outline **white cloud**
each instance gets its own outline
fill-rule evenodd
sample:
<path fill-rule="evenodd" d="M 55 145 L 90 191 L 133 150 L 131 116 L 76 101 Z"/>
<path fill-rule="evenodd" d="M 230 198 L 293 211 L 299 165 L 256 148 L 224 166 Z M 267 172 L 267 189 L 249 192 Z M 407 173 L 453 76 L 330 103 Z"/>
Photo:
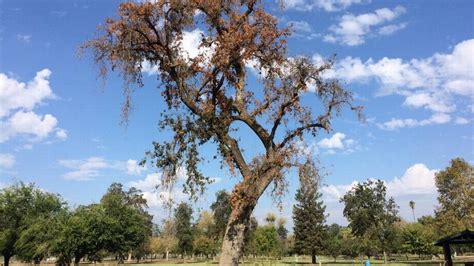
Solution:
<path fill-rule="evenodd" d="M 373 80 L 381 86 L 376 92 L 377 96 L 399 95 L 404 97 L 403 105 L 412 108 L 423 108 L 432 112 L 431 118 L 422 120 L 408 119 L 396 119 L 386 122 L 388 127 L 396 128 L 446 123 L 451 120 L 447 113 L 454 113 L 457 109 L 455 99 L 466 96 L 471 103 L 474 96 L 474 50 L 474 38 L 457 44 L 451 53 L 436 53 L 428 58 L 406 60 L 399 58 L 389 58 L 385 57 L 377 61 L 370 58 L 364 61 L 359 58 L 346 57 L 338 61 L 333 70 L 329 70 L 324 74 L 324 78 L 337 78 L 349 83 L 354 82 L 365 83 Z M 322 55 L 314 54 L 313 60 L 316 64 L 320 64 L 324 61 Z M 472 109 L 473 105 L 468 107 Z"/>
<path fill-rule="evenodd" d="M 0 121 L 0 143 L 4 142 L 18 135 L 28 135 L 36 137 L 34 140 L 41 140 L 45 138 L 52 132 L 56 129 L 57 119 L 53 116 L 49 114 L 42 116 L 38 115 L 33 112 L 18 111 L 6 121 Z"/>
<path fill-rule="evenodd" d="M 418 163 L 411 166 L 405 171 L 404 175 L 400 178 L 396 177 L 392 180 L 387 182 L 388 193 L 393 196 L 409 195 L 413 195 L 428 194 L 436 193 L 435 178 L 435 174 L 438 170 L 434 169 L 430 169 L 425 165 L 421 163 Z"/>
<path fill-rule="evenodd" d="M 142 166 L 140 166 L 136 160 L 129 159 L 126 163 L 127 174 L 132 175 L 140 175 L 143 170 L 146 170 L 146 168 Z"/>
<path fill-rule="evenodd" d="M 323 38 L 326 42 L 337 43 L 342 43 L 349 46 L 354 46 L 364 44 L 366 36 L 372 33 L 372 28 L 393 20 L 397 18 L 407 11 L 402 6 L 398 6 L 393 9 L 385 8 L 376 10 L 372 13 L 367 13 L 359 15 L 347 14 L 342 16 L 338 24 L 339 25 L 333 25 L 328 29 L 332 32 Z M 392 25 L 383 27 L 379 29 L 379 34 L 386 35 L 390 34 L 404 27 L 400 25 L 396 26 Z"/>
<path fill-rule="evenodd" d="M 330 12 L 339 11 L 345 9 L 354 4 L 358 4 L 370 1 L 358 0 L 284 0 L 283 3 L 284 8 L 289 9 L 294 9 L 300 11 L 310 11 L 314 9 L 321 9 Z"/>
<path fill-rule="evenodd" d="M 425 164 L 417 163 L 409 167 L 401 177 L 394 177 L 392 180 L 384 181 L 387 188 L 387 195 L 397 197 L 410 195 L 410 196 L 436 193 L 435 178 L 435 173 L 439 170 L 433 169 L 429 169 Z M 351 189 L 360 182 L 354 181 L 349 184 L 335 185 L 330 184 L 322 187 L 321 189 L 326 200 L 333 201 L 338 200 Z"/>
<path fill-rule="evenodd" d="M 56 132 L 56 137 L 62 140 L 67 138 L 66 131 L 57 127 L 58 121 L 52 114 L 40 115 L 32 110 L 43 104 L 45 100 L 56 98 L 50 87 L 49 78 L 52 72 L 48 69 L 44 69 L 36 73 L 35 78 L 27 83 L 20 82 L 0 72 L 0 144 L 20 135 L 27 135 L 31 141 L 38 141 L 47 138 L 51 133 Z"/>
<path fill-rule="evenodd" d="M 17 109 L 22 109 L 30 111 L 37 106 L 43 103 L 47 99 L 53 99 L 56 97 L 52 91 L 49 82 L 49 78 L 52 72 L 47 68 L 37 72 L 33 80 L 26 84 L 13 79 L 2 73 L 0 73 L 0 102 L 2 103 L 0 106 L 0 118 L 7 116 L 13 111 Z"/>
<path fill-rule="evenodd" d="M 410 119 L 400 119 L 392 118 L 391 120 L 378 125 L 379 129 L 390 130 L 394 130 L 407 127 L 414 127 L 431 125 L 438 124 L 445 124 L 451 121 L 451 116 L 447 114 L 441 113 L 436 113 L 438 114 L 433 114 L 430 118 L 421 120 L 414 119 L 408 118 Z"/>
<path fill-rule="evenodd" d="M 337 132 L 330 138 L 325 138 L 318 142 L 318 146 L 322 148 L 329 149 L 342 149 L 344 148 L 343 139 L 346 137 L 345 134 L 338 132 Z"/>
<path fill-rule="evenodd" d="M 11 168 L 15 165 L 16 161 L 16 159 L 14 155 L 7 153 L 0 153 L 0 168 L 7 168 L 5 169 Z"/>
<path fill-rule="evenodd" d="M 72 169 L 72 171 L 68 172 L 63 175 L 63 178 L 67 180 L 84 181 L 92 180 L 94 178 L 100 175 L 100 170 L 114 167 L 102 157 L 91 157 L 86 159 L 80 160 L 58 160 L 59 164 L 67 168 Z"/>
<path fill-rule="evenodd" d="M 400 30 L 404 29 L 407 25 L 407 23 L 402 23 L 398 24 L 393 24 L 385 26 L 382 27 L 378 29 L 378 33 L 382 35 L 390 35 Z"/>
<path fill-rule="evenodd" d="M 66 140 L 68 136 L 67 133 L 67 131 L 63 129 L 60 129 L 56 131 L 56 137 L 61 140 Z"/>
<path fill-rule="evenodd" d="M 333 184 L 323 186 L 321 189 L 324 196 L 324 200 L 327 201 L 339 201 L 344 194 L 358 184 L 358 182 L 354 180 L 351 184 L 345 185 L 331 185 Z"/>
<path fill-rule="evenodd" d="M 143 191 L 148 191 L 155 190 L 161 183 L 161 174 L 157 173 L 151 173 L 146 176 L 145 179 L 136 181 L 132 181 L 128 183 L 129 188 L 130 187 L 134 187 Z"/>
<path fill-rule="evenodd" d="M 344 133 L 336 132 L 332 137 L 328 138 L 324 138 L 320 141 L 317 144 L 317 146 L 328 151 L 325 152 L 328 154 L 335 154 L 337 149 L 338 151 L 344 150 L 345 153 L 350 153 L 354 152 L 354 149 L 350 148 L 354 146 L 355 142 L 353 139 L 346 139 L 346 135 Z"/>

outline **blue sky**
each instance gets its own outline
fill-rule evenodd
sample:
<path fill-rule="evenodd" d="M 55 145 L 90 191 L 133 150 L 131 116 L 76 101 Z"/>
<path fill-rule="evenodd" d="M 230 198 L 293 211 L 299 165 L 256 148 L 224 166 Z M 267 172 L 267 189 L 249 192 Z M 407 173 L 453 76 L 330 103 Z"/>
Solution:
<path fill-rule="evenodd" d="M 474 59 L 474 1 L 388 1 L 350 0 L 285 0 L 283 10 L 273 1 L 264 1 L 265 7 L 278 18 L 281 26 L 291 26 L 295 33 L 289 40 L 290 56 L 307 55 L 317 62 L 337 53 L 337 63 L 333 71 L 326 73 L 327 78 L 338 77 L 356 96 L 356 102 L 365 106 L 366 122 L 360 123 L 353 114 L 347 113 L 334 121 L 332 133 L 322 134 L 305 145 L 317 154 L 326 173 L 322 190 L 329 214 L 328 221 L 345 224 L 337 198 L 350 188 L 353 182 L 374 178 L 383 179 L 399 205 L 402 218 L 412 220 L 408 200 L 417 202 L 416 215 L 431 214 L 436 203 L 436 190 L 434 186 L 434 173 L 447 166 L 451 158 L 462 157 L 473 164 Z M 144 191 L 157 221 L 166 216 L 158 196 L 161 192 L 153 188 L 159 178 L 157 170 L 150 167 L 143 169 L 135 165 L 151 147 L 151 141 L 164 139 L 168 134 L 158 130 L 158 115 L 164 106 L 152 69 L 145 73 L 145 87 L 134 91 L 133 108 L 128 126 L 121 125 L 122 80 L 112 73 L 104 86 L 89 55 L 78 57 L 76 48 L 94 36 L 96 27 L 108 17 L 115 15 L 119 1 L 3 0 L 0 7 L 0 187 L 19 181 L 31 182 L 48 191 L 60 193 L 72 206 L 97 202 L 111 182 L 120 182 L 128 186 L 136 186 Z M 219 163 L 210 161 L 202 166 L 204 172 L 216 179 L 195 208 L 206 208 L 214 199 L 214 193 L 220 189 L 230 189 L 238 180 L 219 168 Z M 261 199 L 254 214 L 260 219 L 270 210 L 289 219 L 297 185 L 295 173 L 290 172 L 288 178 L 290 185 L 280 213 L 267 194 Z M 242 129 L 243 147 L 250 154 L 259 149 L 247 129 Z M 195 32 L 189 32 L 183 44 L 190 54 L 197 45 Z M 178 187 L 172 194 L 176 201 L 185 200 Z M 208 155 L 213 148 L 209 146 L 202 150 Z M 249 85 L 257 78 L 250 74 Z"/>

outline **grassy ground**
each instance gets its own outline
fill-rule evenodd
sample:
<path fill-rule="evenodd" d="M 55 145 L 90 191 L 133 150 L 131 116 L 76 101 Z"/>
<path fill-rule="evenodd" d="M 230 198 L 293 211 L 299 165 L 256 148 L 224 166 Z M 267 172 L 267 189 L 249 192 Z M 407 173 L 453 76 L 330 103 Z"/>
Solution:
<path fill-rule="evenodd" d="M 297 258 L 293 257 L 285 257 L 280 260 L 268 259 L 246 259 L 242 265 L 245 266 L 289 266 L 310 265 L 311 260 L 310 257 L 305 257 L 301 256 Z M 143 261 L 139 264 L 133 263 L 126 263 L 125 266 L 129 265 L 132 266 L 151 266 L 155 265 L 160 266 L 184 265 L 195 266 L 216 266 L 219 262 L 216 260 L 195 260 L 171 259 L 168 261 L 163 260 Z M 442 260 L 411 260 L 409 261 L 393 261 L 388 264 L 390 266 L 442 266 Z M 327 266 L 335 265 L 336 266 L 364 266 L 364 260 L 351 260 L 339 258 L 335 261 L 332 258 L 322 257 L 321 260 L 322 265 Z M 107 261 L 101 263 L 91 264 L 81 263 L 81 266 L 117 266 L 117 261 Z M 463 260 L 455 260 L 455 265 L 458 266 L 464 265 L 463 261 L 474 261 L 474 256 Z M 383 261 L 371 259 L 371 265 L 383 265 Z M 30 264 L 12 262 L 11 266 L 30 266 Z M 44 266 L 50 266 L 55 264 L 44 264 Z"/>
<path fill-rule="evenodd" d="M 249 266 L 269 266 L 310 265 L 311 259 L 308 257 L 286 257 L 280 260 L 268 259 L 246 259 L 242 265 Z M 146 266 L 157 265 L 161 266 L 168 265 L 182 265 L 186 264 L 192 266 L 197 266 L 216 265 L 218 261 L 184 261 L 181 259 L 167 261 L 155 261 L 147 263 L 135 264 L 135 266 Z M 364 260 L 356 260 L 338 259 L 335 261 L 330 258 L 321 258 L 322 265 L 327 266 L 333 265 L 340 266 L 359 266 L 364 265 Z M 422 266 L 439 266 L 442 261 L 438 260 L 437 261 L 427 260 L 415 260 L 411 261 L 404 261 L 390 262 L 389 266 L 413 266 L 417 265 Z M 383 260 L 375 260 L 371 259 L 371 265 L 383 265 Z M 464 265 L 464 263 L 455 263 L 455 265 Z"/>

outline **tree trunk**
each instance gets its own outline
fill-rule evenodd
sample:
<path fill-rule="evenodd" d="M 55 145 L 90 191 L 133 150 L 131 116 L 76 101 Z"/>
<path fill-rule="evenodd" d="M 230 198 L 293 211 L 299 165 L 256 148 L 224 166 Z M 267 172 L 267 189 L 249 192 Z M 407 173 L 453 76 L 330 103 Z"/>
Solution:
<path fill-rule="evenodd" d="M 312 264 L 316 264 L 316 253 L 314 252 L 313 251 L 311 255 L 312 259 Z"/>
<path fill-rule="evenodd" d="M 11 255 L 5 255 L 4 258 L 4 266 L 9 266 L 9 262 L 11 257 Z"/>
<path fill-rule="evenodd" d="M 383 252 L 384 262 L 384 264 L 387 264 L 387 255 L 385 249 Z"/>
<path fill-rule="evenodd" d="M 166 256 L 165 254 L 166 258 L 166 261 L 170 260 L 169 259 L 169 250 L 170 249 L 166 248 Z"/>
<path fill-rule="evenodd" d="M 228 222 L 225 235 L 222 243 L 220 259 L 219 265 L 224 266 L 235 266 L 239 265 L 239 259 L 243 256 L 244 240 L 244 235 L 248 227 L 248 226 L 252 212 L 256 204 L 256 199 L 254 200 L 248 200 L 250 201 L 241 200 L 237 205 L 232 211 Z"/>

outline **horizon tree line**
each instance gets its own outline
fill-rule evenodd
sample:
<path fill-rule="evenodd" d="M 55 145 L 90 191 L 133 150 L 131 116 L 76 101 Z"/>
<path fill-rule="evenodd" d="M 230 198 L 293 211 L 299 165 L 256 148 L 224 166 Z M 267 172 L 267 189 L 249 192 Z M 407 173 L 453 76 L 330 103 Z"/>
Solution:
<path fill-rule="evenodd" d="M 99 202 L 70 209 L 60 196 L 20 182 L 0 190 L 0 253 L 4 258 L 4 265 L 8 266 L 13 255 L 19 260 L 37 264 L 51 256 L 55 256 L 57 265 L 77 264 L 85 259 L 91 262 L 100 261 L 108 257 L 121 262 L 133 258 L 138 261 L 144 258 L 156 258 L 159 253 L 165 260 L 170 257 L 211 259 L 220 254 L 219 248 L 225 236 L 225 232 L 231 211 L 230 194 L 224 190 L 216 192 L 216 200 L 210 206 L 210 210 L 200 212 L 194 221 L 192 205 L 182 202 L 174 210 L 174 216 L 158 225 L 154 225 L 141 191 L 134 188 L 124 189 L 120 183 L 112 183 Z M 244 259 L 263 257 L 279 258 L 294 254 L 311 256 L 312 262 L 316 264 L 316 255 L 326 255 L 336 259 L 339 255 L 349 258 L 382 256 L 386 260 L 392 254 L 415 254 L 421 258 L 439 254 L 441 250 L 432 244 L 437 238 L 473 227 L 472 188 L 466 189 L 473 182 L 471 174 L 473 167 L 461 158 L 454 158 L 446 169 L 437 173 L 435 178 L 440 206 L 436 208 L 434 216 L 423 216 L 411 223 L 399 219 L 397 205 L 393 199 L 387 197 L 385 184 L 380 180 L 370 180 L 357 184 L 341 198 L 344 208 L 343 213 L 349 222 L 347 227 L 326 223 L 325 207 L 320 190 L 321 180 L 318 170 L 312 163 L 304 164 L 299 170 L 300 187 L 295 196 L 296 202 L 293 209 L 294 226 L 291 235 L 286 227 L 286 220 L 269 212 L 260 226 L 253 216 L 250 227 L 244 232 Z M 457 247 L 458 252 L 473 251 L 467 247 Z M 452 209 L 454 202 L 458 208 Z M 407 205 L 414 206 L 414 202 Z"/>

